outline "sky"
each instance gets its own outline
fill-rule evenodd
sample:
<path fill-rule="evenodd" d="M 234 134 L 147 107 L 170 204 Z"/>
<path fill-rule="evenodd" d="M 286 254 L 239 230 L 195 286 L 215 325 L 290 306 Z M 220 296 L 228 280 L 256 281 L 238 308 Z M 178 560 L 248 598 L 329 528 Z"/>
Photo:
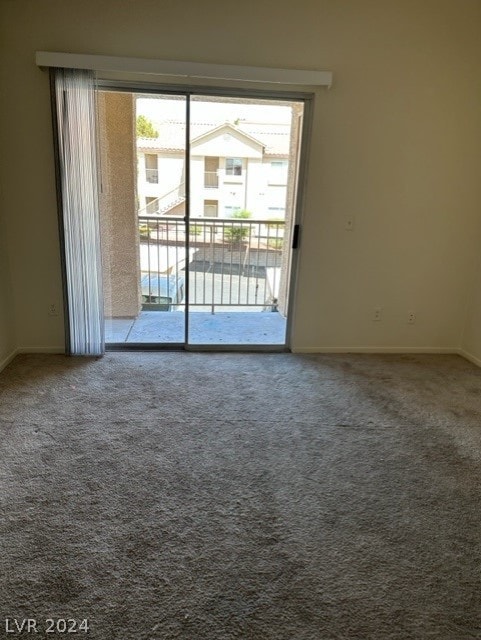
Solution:
<path fill-rule="evenodd" d="M 191 102 L 191 121 L 200 123 L 223 122 L 227 120 L 232 122 L 238 119 L 242 119 L 257 123 L 261 122 L 277 124 L 283 123 L 290 124 L 291 118 L 291 110 L 290 106 L 257 103 L 253 104 L 232 103 L 205 101 L 193 98 Z M 155 123 L 167 120 L 183 121 L 185 117 L 185 98 L 175 99 L 171 97 L 165 98 L 157 96 L 137 98 L 137 115 L 143 115 Z"/>

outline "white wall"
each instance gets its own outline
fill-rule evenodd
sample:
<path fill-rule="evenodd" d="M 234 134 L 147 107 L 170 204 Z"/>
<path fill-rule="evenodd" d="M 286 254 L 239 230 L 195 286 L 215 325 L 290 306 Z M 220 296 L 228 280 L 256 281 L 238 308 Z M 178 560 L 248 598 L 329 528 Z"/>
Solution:
<path fill-rule="evenodd" d="M 13 323 L 12 297 L 11 284 L 11 277 L 6 246 L 4 241 L 5 237 L 3 221 L 0 216 L 0 371 L 15 351 L 16 346 Z"/>
<path fill-rule="evenodd" d="M 51 50 L 279 67 L 333 70 L 336 77 L 332 90 L 317 90 L 313 127 L 293 344 L 296 349 L 358 348 L 459 348 L 479 243 L 481 140 L 481 64 L 481 3 L 477 0 L 308 0 L 272 3 L 268 0 L 258 0 L 251 11 L 246 3 L 230 4 L 228 10 L 216 0 L 173 2 L 92 0 L 3 0 L 1 7 L 4 75 L 2 84 L 3 100 L 4 154 L 10 158 L 3 171 L 3 198 L 13 283 L 18 342 L 22 346 L 50 346 L 63 343 L 62 319 L 47 317 L 47 303 L 61 299 L 48 77 L 34 66 L 34 50 Z M 33 170 L 27 191 L 22 166 L 27 158 Z M 370 320 L 374 306 L 384 309 L 381 323 Z M 410 309 L 417 313 L 417 323 L 409 326 L 405 320 Z M 345 231 L 346 217 L 355 217 L 354 230 Z"/>
<path fill-rule="evenodd" d="M 465 355 L 481 366 L 481 260 L 474 273 L 471 297 L 470 298 L 466 315 L 466 319 L 462 343 L 462 351 Z M 481 229 L 478 238 L 478 246 L 481 246 Z"/>
<path fill-rule="evenodd" d="M 14 322 L 15 315 L 13 305 L 12 281 L 7 243 L 6 212 L 3 202 L 6 186 L 4 174 L 9 162 L 8 153 L 4 152 L 6 148 L 5 129 L 0 126 L 0 169 L 0 371 L 7 364 L 15 352 L 17 344 L 15 339 Z M 0 90 L 0 123 L 2 122 L 3 104 L 6 94 Z M 5 69 L 0 66 L 0 87 L 4 85 L 5 79 Z"/>
<path fill-rule="evenodd" d="M 208 190 L 204 188 L 204 170 L 205 168 L 203 156 L 191 156 L 191 168 L 190 179 L 191 183 L 190 187 L 191 205 L 190 213 L 194 217 L 203 217 L 204 213 L 204 199 L 214 199 L 219 200 L 219 190 L 217 189 Z M 204 192 L 208 192 L 208 196 L 204 197 Z"/>
<path fill-rule="evenodd" d="M 152 197 L 156 198 L 164 196 L 181 185 L 185 181 L 184 164 L 184 157 L 181 153 L 158 154 L 158 183 L 150 183 L 146 181 L 145 158 L 145 154 L 149 153 L 153 154 L 158 153 L 154 150 L 147 152 L 139 152 L 137 163 L 138 170 L 137 181 L 137 185 L 140 207 L 145 206 L 145 197 Z"/>

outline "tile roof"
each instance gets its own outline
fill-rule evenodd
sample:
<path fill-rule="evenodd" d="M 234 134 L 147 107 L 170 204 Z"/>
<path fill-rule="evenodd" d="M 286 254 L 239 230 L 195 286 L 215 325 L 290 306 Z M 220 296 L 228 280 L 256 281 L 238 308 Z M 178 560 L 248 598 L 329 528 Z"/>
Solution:
<path fill-rule="evenodd" d="M 265 154 L 270 155 L 288 156 L 289 152 L 290 125 L 259 123 L 241 122 L 237 125 L 230 124 L 232 127 L 259 141 L 265 148 Z M 155 125 L 159 133 L 158 138 L 138 138 L 137 143 L 139 149 L 148 150 L 171 151 L 182 151 L 185 147 L 186 126 L 184 122 L 174 121 L 165 121 Z M 190 123 L 191 141 L 217 128 L 221 125 L 217 123 Z"/>

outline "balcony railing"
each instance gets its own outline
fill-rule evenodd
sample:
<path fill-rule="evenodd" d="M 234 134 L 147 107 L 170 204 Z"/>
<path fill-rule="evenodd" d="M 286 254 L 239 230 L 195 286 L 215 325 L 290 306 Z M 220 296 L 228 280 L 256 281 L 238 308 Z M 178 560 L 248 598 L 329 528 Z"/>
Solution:
<path fill-rule="evenodd" d="M 156 214 L 161 215 L 167 213 L 185 200 L 185 184 L 183 181 L 173 189 L 148 203 L 146 206 L 138 210 L 139 219 L 144 215 Z"/>
<path fill-rule="evenodd" d="M 187 233 L 185 221 L 174 216 L 164 217 L 139 216 L 140 255 L 142 278 L 142 291 L 144 308 L 156 308 L 166 311 L 169 297 L 172 305 L 167 310 L 182 308 L 186 303 L 184 292 L 188 290 L 188 305 L 194 310 L 215 312 L 216 308 L 236 307 L 251 311 L 257 308 L 268 311 L 277 311 L 281 274 L 282 273 L 285 221 L 220 218 L 192 218 Z M 188 262 L 189 280 L 187 285 L 186 267 Z"/>

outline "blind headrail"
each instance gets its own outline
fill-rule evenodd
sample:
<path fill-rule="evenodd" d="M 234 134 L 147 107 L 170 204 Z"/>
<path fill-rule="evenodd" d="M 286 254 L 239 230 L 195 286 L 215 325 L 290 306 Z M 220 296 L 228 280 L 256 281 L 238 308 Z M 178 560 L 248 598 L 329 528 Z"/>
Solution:
<path fill-rule="evenodd" d="M 42 68 L 55 67 L 59 68 L 86 69 L 98 72 L 130 72 L 150 75 L 169 76 L 215 80 L 224 80 L 311 86 L 325 86 L 330 88 L 332 84 L 332 72 L 326 71 L 287 69 L 192 62 L 97 55 L 39 51 L 36 54 L 36 65 Z"/>

